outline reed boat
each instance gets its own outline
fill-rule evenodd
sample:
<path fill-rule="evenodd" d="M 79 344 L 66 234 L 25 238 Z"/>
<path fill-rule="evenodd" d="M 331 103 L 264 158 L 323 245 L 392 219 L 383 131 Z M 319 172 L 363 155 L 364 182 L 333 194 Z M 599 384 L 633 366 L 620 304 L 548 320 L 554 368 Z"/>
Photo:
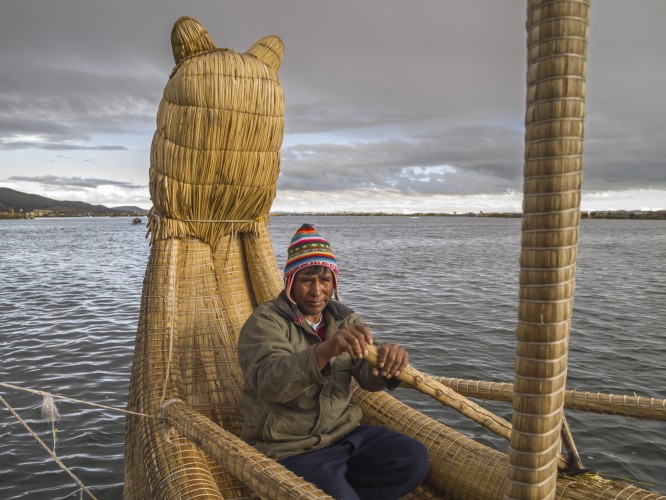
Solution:
<path fill-rule="evenodd" d="M 129 394 L 125 458 L 125 497 L 129 499 L 316 499 L 330 497 L 241 440 L 243 376 L 237 361 L 236 344 L 241 326 L 256 306 L 281 292 L 283 283 L 270 239 L 268 214 L 276 191 L 284 126 L 284 98 L 278 75 L 283 56 L 283 42 L 276 36 L 265 36 L 243 53 L 217 47 L 204 27 L 190 16 L 177 19 L 170 38 L 176 64 L 164 90 L 151 150 L 150 187 L 153 204 L 148 220 L 151 248 L 144 281 Z M 351 401 L 363 410 L 365 423 L 390 427 L 420 440 L 429 451 L 430 471 L 424 483 L 406 498 L 487 499 L 657 499 L 665 496 L 624 482 L 606 480 L 582 467 L 563 415 L 563 407 L 666 420 L 665 401 L 610 394 L 595 398 L 566 389 L 566 364 L 579 230 L 589 0 L 527 0 L 527 45 L 528 49 L 524 196 L 515 378 L 510 384 L 431 377 L 411 367 L 400 375 L 401 381 L 451 406 L 510 441 L 508 454 L 492 449 L 423 414 L 385 392 L 369 393 L 355 387 Z M 511 401 L 513 410 L 511 424 L 467 398 Z"/>

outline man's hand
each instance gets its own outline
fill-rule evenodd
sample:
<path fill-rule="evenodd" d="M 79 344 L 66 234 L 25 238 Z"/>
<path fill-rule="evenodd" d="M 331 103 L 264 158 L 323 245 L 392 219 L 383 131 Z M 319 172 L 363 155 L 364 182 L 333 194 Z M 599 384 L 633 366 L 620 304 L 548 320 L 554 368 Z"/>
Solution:
<path fill-rule="evenodd" d="M 350 324 L 340 329 L 329 339 L 317 345 L 315 350 L 317 362 L 320 369 L 324 367 L 331 358 L 346 352 L 354 359 L 362 359 L 367 352 L 367 345 L 373 343 L 372 336 L 369 329 L 366 325 L 356 325 Z"/>
<path fill-rule="evenodd" d="M 408 365 L 408 354 L 406 350 L 394 344 L 387 343 L 380 346 L 378 350 L 378 356 L 379 366 L 382 376 L 388 378 L 399 375 Z M 378 376 L 380 372 L 377 368 L 373 367 L 372 371 L 375 376 Z"/>
<path fill-rule="evenodd" d="M 356 325 L 350 324 L 340 329 L 329 339 L 316 346 L 315 352 L 318 366 L 320 370 L 334 357 L 346 352 L 354 359 L 362 359 L 367 353 L 367 345 L 373 343 L 372 335 L 367 325 Z M 378 350 L 379 369 L 372 367 L 372 373 L 376 376 L 380 375 L 387 378 L 391 378 L 400 374 L 407 366 L 409 357 L 406 350 L 394 344 L 387 343 L 380 346 Z"/>

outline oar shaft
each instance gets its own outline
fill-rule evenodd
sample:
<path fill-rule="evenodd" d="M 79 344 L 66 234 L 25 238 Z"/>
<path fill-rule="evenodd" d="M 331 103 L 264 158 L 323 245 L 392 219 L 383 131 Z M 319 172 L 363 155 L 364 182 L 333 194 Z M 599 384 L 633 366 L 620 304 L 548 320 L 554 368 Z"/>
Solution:
<path fill-rule="evenodd" d="M 572 434 L 564 413 L 562 416 L 562 439 L 568 455 L 568 470 L 572 472 L 579 472 L 577 471 L 585 470 L 576 446 L 574 442 Z"/>
<path fill-rule="evenodd" d="M 511 429 L 511 424 L 504 419 L 496 415 L 437 381 L 408 365 L 396 378 L 425 394 L 456 410 L 499 436 L 510 439 Z M 365 359 L 374 366 L 378 366 L 378 351 L 374 345 L 369 345 Z"/>
<path fill-rule="evenodd" d="M 497 435 L 509 440 L 512 427 L 510 423 L 501 417 L 496 415 L 445 385 L 409 365 L 395 378 L 402 382 L 454 409 Z M 573 465 L 582 467 L 580 460 L 568 427 L 568 426 L 562 428 L 563 436 L 563 441 L 569 455 L 575 461 Z M 369 345 L 365 359 L 374 366 L 378 367 L 378 349 L 373 345 Z M 559 468 L 566 471 L 569 467 L 566 460 L 560 456 Z"/>

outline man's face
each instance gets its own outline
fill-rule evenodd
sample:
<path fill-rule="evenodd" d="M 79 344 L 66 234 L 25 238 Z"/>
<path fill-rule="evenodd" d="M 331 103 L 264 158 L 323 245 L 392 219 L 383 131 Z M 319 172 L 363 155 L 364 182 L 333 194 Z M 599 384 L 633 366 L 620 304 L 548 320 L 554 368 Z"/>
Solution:
<path fill-rule="evenodd" d="M 310 269 L 306 268 L 297 272 L 294 278 L 291 289 L 291 297 L 297 305 L 300 312 L 305 318 L 312 322 L 317 322 L 320 318 L 322 312 L 330 301 L 334 290 L 334 277 L 331 269 L 325 267 L 319 274 L 307 274 Z"/>

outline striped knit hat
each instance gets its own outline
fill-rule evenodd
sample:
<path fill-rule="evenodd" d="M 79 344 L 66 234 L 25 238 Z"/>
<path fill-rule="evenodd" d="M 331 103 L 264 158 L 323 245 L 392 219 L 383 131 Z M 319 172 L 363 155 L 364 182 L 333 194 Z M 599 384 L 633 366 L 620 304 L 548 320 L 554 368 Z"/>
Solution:
<path fill-rule="evenodd" d="M 340 301 L 337 281 L 338 269 L 335 256 L 328 241 L 317 232 L 313 226 L 308 224 L 303 224 L 296 232 L 292 238 L 288 248 L 288 253 L 284 271 L 285 286 L 287 297 L 291 300 L 290 292 L 295 274 L 300 270 L 307 267 L 320 265 L 330 268 L 333 272 L 335 298 Z"/>

